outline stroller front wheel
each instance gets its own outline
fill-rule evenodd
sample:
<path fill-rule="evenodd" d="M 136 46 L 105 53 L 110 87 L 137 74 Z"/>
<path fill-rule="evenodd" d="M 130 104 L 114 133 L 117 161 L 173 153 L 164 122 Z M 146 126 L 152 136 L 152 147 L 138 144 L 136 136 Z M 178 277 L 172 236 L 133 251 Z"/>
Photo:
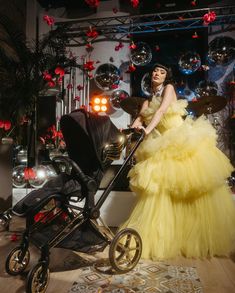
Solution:
<path fill-rule="evenodd" d="M 12 275 L 14 276 L 19 274 L 23 272 L 26 268 L 28 264 L 30 259 L 30 255 L 29 250 L 25 250 L 27 251 L 23 252 L 21 247 L 19 246 L 17 247 L 15 247 L 9 254 L 6 260 L 5 267 L 6 272 L 10 275 Z"/>
<path fill-rule="evenodd" d="M 126 228 L 118 232 L 113 239 L 110 245 L 109 254 L 109 260 L 112 267 L 116 272 L 121 273 L 125 273 L 133 269 L 137 264 L 141 256 L 142 250 L 142 241 L 140 235 L 135 230 L 130 228 Z"/>
<path fill-rule="evenodd" d="M 47 287 L 48 287 L 50 275 L 49 269 L 45 263 L 45 262 L 40 261 L 42 262 L 38 262 L 30 271 L 27 277 L 26 289 L 26 293 L 42 293 L 46 292 Z"/>

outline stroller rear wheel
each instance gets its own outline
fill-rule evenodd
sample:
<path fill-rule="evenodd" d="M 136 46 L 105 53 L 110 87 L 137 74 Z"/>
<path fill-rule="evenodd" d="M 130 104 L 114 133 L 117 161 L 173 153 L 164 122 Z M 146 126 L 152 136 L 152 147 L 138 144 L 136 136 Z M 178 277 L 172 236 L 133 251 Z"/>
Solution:
<path fill-rule="evenodd" d="M 137 264 L 141 256 L 142 250 L 142 241 L 140 235 L 133 229 L 127 228 L 118 232 L 113 239 L 110 245 L 109 254 L 109 260 L 112 267 L 116 272 L 121 273 L 125 273 L 133 269 Z"/>
<path fill-rule="evenodd" d="M 25 254 L 22 250 L 23 249 L 19 246 L 17 247 L 15 247 L 9 254 L 6 260 L 5 267 L 6 272 L 10 275 L 17 275 L 23 272 L 27 266 L 29 262 L 30 258 L 30 255 L 29 250 L 26 250 Z"/>
<path fill-rule="evenodd" d="M 42 293 L 46 292 L 47 286 L 48 288 L 50 274 L 49 269 L 45 263 L 41 261 L 32 268 L 27 277 L 26 292 L 29 293 Z"/>

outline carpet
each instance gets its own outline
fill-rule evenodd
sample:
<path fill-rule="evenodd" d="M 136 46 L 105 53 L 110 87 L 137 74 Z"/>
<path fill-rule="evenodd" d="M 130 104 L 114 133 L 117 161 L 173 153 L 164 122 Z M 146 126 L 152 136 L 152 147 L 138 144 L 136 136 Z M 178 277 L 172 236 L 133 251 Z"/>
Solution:
<path fill-rule="evenodd" d="M 96 270 L 94 267 L 85 267 L 81 269 L 78 277 L 74 282 L 68 293 L 164 293 L 201 293 L 203 292 L 201 283 L 195 267 L 175 266 L 159 262 L 145 261 L 141 260 L 134 270 L 125 274 L 115 275 L 109 275 Z"/>

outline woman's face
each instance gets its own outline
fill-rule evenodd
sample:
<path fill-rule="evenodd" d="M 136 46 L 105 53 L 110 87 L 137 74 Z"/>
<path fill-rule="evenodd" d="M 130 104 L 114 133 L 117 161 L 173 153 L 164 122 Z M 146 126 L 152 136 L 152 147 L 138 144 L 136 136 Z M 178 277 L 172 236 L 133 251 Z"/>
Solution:
<path fill-rule="evenodd" d="M 165 69 L 158 67 L 157 67 L 153 70 L 152 75 L 152 83 L 156 85 L 160 85 L 160 84 L 164 83 L 165 79 L 166 79 L 167 71 Z"/>

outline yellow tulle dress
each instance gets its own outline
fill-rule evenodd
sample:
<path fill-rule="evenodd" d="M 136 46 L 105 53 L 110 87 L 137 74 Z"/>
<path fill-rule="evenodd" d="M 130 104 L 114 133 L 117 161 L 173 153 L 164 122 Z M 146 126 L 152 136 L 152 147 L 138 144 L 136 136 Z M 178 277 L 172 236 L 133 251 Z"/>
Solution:
<path fill-rule="evenodd" d="M 216 131 L 204 116 L 194 120 L 190 118 L 183 119 L 186 113 L 187 102 L 183 100 L 178 100 L 171 104 L 158 125 L 143 141 L 136 152 L 136 163 L 129 172 L 130 188 L 137 194 L 137 203 L 129 219 L 122 227 L 128 227 L 136 229 L 142 238 L 143 246 L 142 257 L 155 260 L 168 259 L 182 255 L 188 257 L 226 256 L 233 250 L 235 233 L 235 203 L 230 190 L 226 183 L 226 179 L 231 175 L 233 168 L 228 159 L 216 146 Z M 142 116 L 146 126 L 151 120 L 153 115 L 161 103 L 162 98 L 154 96 L 147 109 L 143 112 Z"/>

